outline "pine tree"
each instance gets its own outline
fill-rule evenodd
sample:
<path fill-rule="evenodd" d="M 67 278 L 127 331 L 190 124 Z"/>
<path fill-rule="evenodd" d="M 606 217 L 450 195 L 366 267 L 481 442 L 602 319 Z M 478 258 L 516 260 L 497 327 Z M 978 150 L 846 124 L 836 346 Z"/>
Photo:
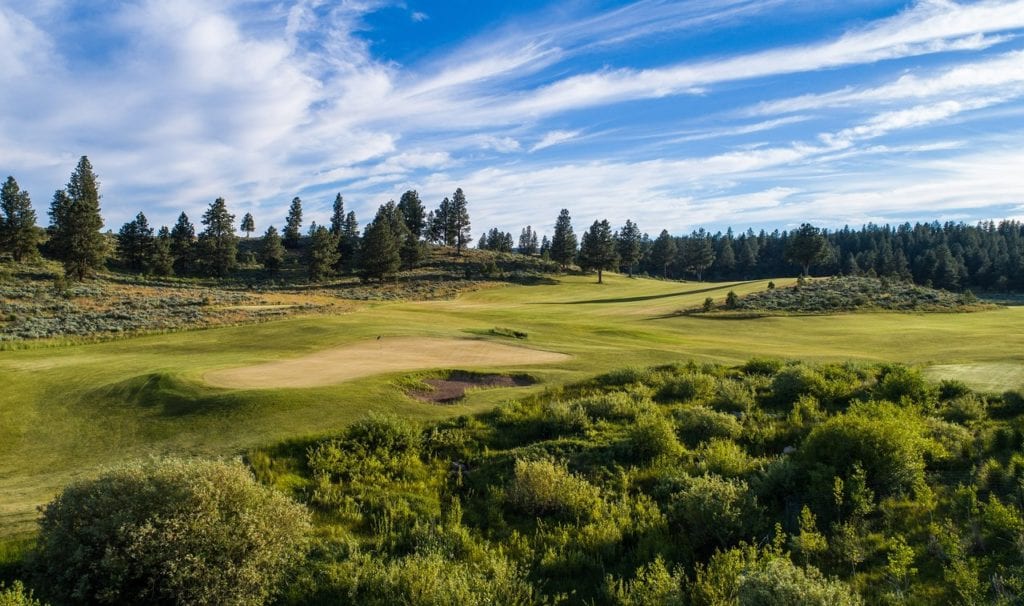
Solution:
<path fill-rule="evenodd" d="M 426 223 L 425 210 L 416 190 L 408 190 L 402 195 L 398 204 L 398 209 L 401 213 L 406 226 L 414 235 L 418 239 L 422 236 Z"/>
<path fill-rule="evenodd" d="M 171 251 L 174 261 L 174 271 L 179 274 L 186 274 L 195 271 L 196 257 L 196 240 L 195 227 L 190 221 L 186 213 L 182 212 L 179 216 L 176 223 L 170 232 L 171 240 Z"/>
<path fill-rule="evenodd" d="M 307 265 L 310 282 L 319 282 L 333 274 L 334 268 L 340 257 L 338 250 L 338 237 L 334 235 L 324 226 L 317 226 L 310 237 L 310 244 L 307 254 Z"/>
<path fill-rule="evenodd" d="M 675 240 L 667 231 L 663 229 L 654 243 L 651 252 L 651 263 L 656 267 L 661 270 L 664 278 L 668 279 L 668 268 L 674 262 L 676 255 L 677 249 Z"/>
<path fill-rule="evenodd" d="M 400 255 L 403 268 L 408 269 L 413 269 L 420 263 L 424 255 L 423 246 L 421 242 L 411 230 L 407 230 L 400 250 Z"/>
<path fill-rule="evenodd" d="M 617 247 L 621 265 L 626 268 L 630 278 L 633 278 L 633 271 L 634 267 L 640 259 L 641 249 L 641 234 L 637 225 L 627 218 L 624 226 L 617 232 Z"/>
<path fill-rule="evenodd" d="M 154 274 L 162 276 L 168 276 L 174 273 L 173 265 L 174 259 L 171 250 L 171 245 L 172 239 L 170 231 L 165 225 L 161 227 L 154 241 L 151 269 Z"/>
<path fill-rule="evenodd" d="M 241 223 L 241 229 L 246 235 L 247 240 L 253 231 L 255 231 L 255 226 L 254 219 L 251 213 L 247 212 L 244 216 Z"/>
<path fill-rule="evenodd" d="M 198 247 L 207 270 L 211 274 L 220 277 L 226 277 L 237 265 L 237 239 L 234 229 L 235 216 L 229 213 L 224 198 L 217 198 L 203 215 L 202 224 L 206 226 L 205 230 L 200 234 L 198 241 Z"/>
<path fill-rule="evenodd" d="M 454 234 L 457 255 L 461 255 L 462 249 L 469 244 L 472 240 L 470 229 L 470 220 L 466 198 L 461 188 L 457 188 L 453 195 L 451 203 L 451 209 L 450 228 Z"/>
<path fill-rule="evenodd" d="M 345 218 L 344 201 L 341 194 L 337 193 L 333 203 L 330 230 L 332 234 L 340 238 L 345 226 Z"/>
<path fill-rule="evenodd" d="M 31 200 L 28 192 L 21 190 L 13 176 L 9 176 L 0 193 L 0 249 L 11 254 L 13 259 L 18 262 L 35 255 L 40 241 L 40 235 L 36 226 L 36 214 L 31 205 Z"/>
<path fill-rule="evenodd" d="M 610 223 L 606 220 L 594 222 L 588 231 L 584 233 L 580 247 L 579 258 L 581 268 L 585 270 L 596 270 L 598 274 L 598 283 L 603 284 L 603 271 L 607 269 L 613 269 L 620 259 L 616 250 L 616 242 L 611 230 Z"/>
<path fill-rule="evenodd" d="M 808 276 L 810 266 L 825 254 L 827 242 L 820 229 L 806 223 L 801 225 L 799 229 L 791 233 L 786 246 L 785 254 L 786 258 L 801 265 L 802 269 L 802 275 Z"/>
<path fill-rule="evenodd" d="M 734 241 L 730 234 L 720 240 L 713 268 L 719 278 L 724 278 L 731 275 L 735 268 L 737 263 L 733 245 Z"/>
<path fill-rule="evenodd" d="M 477 245 L 478 249 L 483 250 L 489 250 L 490 244 L 487 237 L 487 232 L 483 232 L 478 240 Z"/>
<path fill-rule="evenodd" d="M 269 271 L 272 275 L 277 273 L 284 262 L 285 250 L 281 239 L 275 227 L 272 224 L 267 230 L 262 239 L 260 251 L 260 261 L 265 269 Z"/>
<path fill-rule="evenodd" d="M 715 255 L 710 237 L 702 229 L 692 234 L 685 242 L 683 253 L 683 265 L 685 269 L 695 274 L 698 281 L 702 281 L 703 272 L 714 263 Z"/>
<path fill-rule="evenodd" d="M 103 221 L 100 214 L 98 180 L 87 157 L 83 155 L 74 171 L 63 195 L 55 195 L 54 204 L 51 208 L 51 215 L 54 221 L 51 232 L 52 248 L 64 265 L 66 274 L 75 279 L 81 280 L 92 274 L 104 261 L 107 255 L 107 245 L 102 233 Z"/>
<path fill-rule="evenodd" d="M 560 264 L 564 270 L 575 259 L 577 251 L 577 240 L 571 224 L 571 218 L 568 209 L 562 209 L 556 221 L 554 232 L 550 245 L 550 255 L 551 259 Z"/>
<path fill-rule="evenodd" d="M 286 226 L 283 233 L 283 241 L 285 246 L 292 249 L 300 247 L 301 241 L 302 207 L 301 199 L 295 196 L 292 201 L 286 221 Z"/>
<path fill-rule="evenodd" d="M 532 226 L 528 226 L 521 231 L 518 244 L 518 249 L 521 254 L 530 255 L 538 254 L 538 245 L 537 234 L 532 230 Z"/>
<path fill-rule="evenodd" d="M 550 258 L 550 252 L 551 244 L 549 239 L 546 234 L 542 238 L 540 246 L 539 253 L 543 258 Z"/>
<path fill-rule="evenodd" d="M 360 242 L 360 237 L 357 218 L 354 211 L 350 211 L 346 214 L 339 240 L 339 251 L 340 255 L 339 264 L 339 270 L 350 270 L 354 268 L 359 254 Z"/>
<path fill-rule="evenodd" d="M 434 211 L 428 211 L 425 221 L 425 238 L 430 243 L 437 244 L 441 244 L 443 237 L 440 223 L 436 218 Z"/>
<path fill-rule="evenodd" d="M 119 231 L 117 238 L 117 246 L 118 256 L 122 264 L 129 269 L 142 272 L 151 271 L 155 254 L 155 243 L 154 230 L 149 226 L 148 221 L 143 212 L 139 212 L 133 220 L 124 224 Z"/>
<path fill-rule="evenodd" d="M 376 279 L 383 281 L 397 272 L 401 263 L 399 248 L 399 243 L 395 238 L 389 221 L 382 207 L 375 218 L 367 228 L 363 238 L 360 254 L 360 267 L 363 278 L 367 280 Z"/>

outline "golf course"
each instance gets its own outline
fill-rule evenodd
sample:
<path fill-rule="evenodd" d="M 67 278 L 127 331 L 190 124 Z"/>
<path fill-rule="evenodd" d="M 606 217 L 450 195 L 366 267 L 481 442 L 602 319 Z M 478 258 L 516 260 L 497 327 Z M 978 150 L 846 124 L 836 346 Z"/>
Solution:
<path fill-rule="evenodd" d="M 53 345 L 41 342 L 0 353 L 0 535 L 8 542 L 33 532 L 38 506 L 48 501 L 65 485 L 125 459 L 169 454 L 229 457 L 286 440 L 331 435 L 372 412 L 389 412 L 409 419 L 430 420 L 487 410 L 499 403 L 615 369 L 691 360 L 737 364 L 754 357 L 824 361 L 900 362 L 922 367 L 930 379 L 956 378 L 979 390 L 1000 392 L 1024 386 L 1024 311 L 1016 306 L 966 313 L 862 313 L 749 317 L 677 314 L 734 291 L 740 296 L 767 289 L 767 281 L 712 283 L 660 281 L 607 274 L 599 286 L 593 276 L 560 276 L 549 283 L 531 286 L 494 284 L 449 300 L 359 303 L 341 313 L 300 315 L 262 323 L 130 337 L 96 343 Z M 409 385 L 441 369 L 529 374 L 536 382 L 530 386 L 472 390 L 454 404 L 436 405 L 409 396 Z M 781 288 L 794 281 L 775 280 Z"/>

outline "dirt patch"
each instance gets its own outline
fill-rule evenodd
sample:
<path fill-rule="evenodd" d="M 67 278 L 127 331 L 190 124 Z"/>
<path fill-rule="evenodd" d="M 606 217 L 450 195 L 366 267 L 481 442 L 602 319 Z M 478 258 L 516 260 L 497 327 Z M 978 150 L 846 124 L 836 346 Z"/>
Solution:
<path fill-rule="evenodd" d="M 243 367 L 210 371 L 203 376 L 204 381 L 213 386 L 240 389 L 299 388 L 333 385 L 357 378 L 392 372 L 449 368 L 516 366 L 525 366 L 566 361 L 571 357 L 564 354 L 479 340 L 405 337 L 383 337 L 373 340 L 362 341 L 300 357 Z"/>
<path fill-rule="evenodd" d="M 467 390 L 472 389 L 507 387 L 519 387 L 531 385 L 536 382 L 529 377 L 524 375 L 513 376 L 501 375 L 480 375 L 469 373 L 456 373 L 451 374 L 448 378 L 425 379 L 421 381 L 433 388 L 429 390 L 413 390 L 409 392 L 409 396 L 422 401 L 443 404 L 457 401 L 464 397 Z"/>

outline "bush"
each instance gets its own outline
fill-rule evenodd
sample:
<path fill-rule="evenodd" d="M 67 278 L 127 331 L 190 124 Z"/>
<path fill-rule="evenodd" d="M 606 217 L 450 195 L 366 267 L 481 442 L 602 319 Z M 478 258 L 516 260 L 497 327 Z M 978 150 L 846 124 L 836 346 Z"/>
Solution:
<path fill-rule="evenodd" d="M 925 379 L 920 370 L 901 366 L 886 367 L 882 377 L 876 389 L 876 398 L 898 403 L 905 399 L 918 404 L 929 405 L 934 403 L 938 395 L 937 390 Z"/>
<path fill-rule="evenodd" d="M 658 397 L 664 400 L 673 400 L 684 401 L 709 399 L 714 393 L 716 382 L 714 377 L 701 372 L 686 372 L 667 381 L 658 392 Z"/>
<path fill-rule="evenodd" d="M 548 460 L 528 461 L 516 460 L 514 471 L 514 478 L 507 494 L 509 502 L 513 507 L 524 513 L 535 515 L 553 514 L 569 518 L 584 518 L 591 514 L 600 498 L 599 489 L 585 480 L 569 472 L 564 465 Z"/>
<path fill-rule="evenodd" d="M 702 406 L 696 406 L 677 411 L 675 414 L 679 427 L 680 434 L 686 443 L 691 446 L 716 438 L 725 438 L 732 439 L 738 437 L 742 431 L 742 426 L 732 414 L 718 412 Z"/>
<path fill-rule="evenodd" d="M 740 299 L 738 295 L 733 291 L 729 291 L 726 297 L 725 304 L 726 308 L 731 309 L 735 309 L 739 305 Z"/>
<path fill-rule="evenodd" d="M 11 587 L 6 587 L 0 582 L 0 606 L 42 606 L 41 602 L 33 597 L 33 593 L 26 590 L 20 581 L 15 581 Z"/>
<path fill-rule="evenodd" d="M 278 583 L 304 553 L 310 522 L 306 510 L 278 493 L 257 484 L 242 464 L 213 461 L 165 459 L 128 465 L 108 471 L 97 479 L 72 484 L 43 509 L 37 553 L 32 564 L 40 587 L 45 587 L 45 598 L 64 603 L 261 604 L 277 593 Z"/>
<path fill-rule="evenodd" d="M 648 461 L 660 457 L 670 457 L 677 456 L 683 451 L 677 439 L 674 428 L 670 422 L 661 415 L 656 413 L 648 413 L 638 418 L 628 431 L 626 441 L 627 456 L 637 461 Z"/>
<path fill-rule="evenodd" d="M 723 547 L 742 536 L 756 524 L 759 508 L 745 481 L 728 479 L 712 474 L 687 478 L 684 488 L 671 496 L 668 514 L 669 522 L 684 531 L 687 536 L 696 543 L 694 547 L 703 547 L 709 544 Z"/>
<path fill-rule="evenodd" d="M 633 580 L 627 583 L 620 580 L 616 581 L 610 577 L 606 581 L 610 603 L 619 606 L 683 606 L 685 602 L 682 590 L 685 577 L 681 571 L 669 572 L 660 556 L 652 562 L 639 568 Z"/>
<path fill-rule="evenodd" d="M 825 466 L 831 475 L 848 476 L 858 462 L 863 467 L 872 489 L 882 496 L 904 493 L 922 484 L 924 480 L 925 454 L 937 452 L 939 446 L 927 436 L 929 429 L 924 421 L 916 412 L 883 402 L 871 402 L 853 406 L 847 413 L 833 417 L 813 429 L 800 450 L 801 458 L 810 466 Z"/>
<path fill-rule="evenodd" d="M 815 567 L 799 568 L 788 559 L 779 557 L 770 559 L 754 569 L 746 571 L 739 578 L 739 603 L 744 605 L 771 606 L 855 606 L 864 603 L 848 586 L 840 581 L 827 579 Z"/>

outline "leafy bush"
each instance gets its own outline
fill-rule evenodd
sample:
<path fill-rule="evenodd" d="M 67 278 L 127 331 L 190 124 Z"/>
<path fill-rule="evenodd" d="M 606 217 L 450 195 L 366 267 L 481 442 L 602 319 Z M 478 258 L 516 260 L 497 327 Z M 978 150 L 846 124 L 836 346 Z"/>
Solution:
<path fill-rule="evenodd" d="M 639 417 L 629 428 L 626 439 L 626 450 L 630 458 L 640 461 L 648 461 L 660 457 L 672 457 L 680 454 L 683 450 L 676 437 L 675 429 L 671 423 L 659 413 L 649 413 Z"/>
<path fill-rule="evenodd" d="M 609 577 L 606 582 L 609 599 L 612 604 L 619 606 L 684 606 L 685 600 L 682 589 L 685 577 L 680 570 L 670 572 L 666 567 L 663 560 L 659 557 L 652 562 L 641 566 L 636 572 L 634 579 L 628 582 Z"/>
<path fill-rule="evenodd" d="M 39 600 L 35 599 L 32 592 L 26 589 L 20 581 L 16 581 L 9 588 L 0 582 L 0 606 L 43 606 Z"/>
<path fill-rule="evenodd" d="M 668 380 L 658 392 L 658 397 L 663 400 L 671 400 L 684 401 L 709 399 L 714 393 L 716 382 L 714 377 L 700 372 L 688 371 Z"/>
<path fill-rule="evenodd" d="M 564 465 L 548 460 L 526 461 L 517 459 L 514 470 L 514 478 L 508 490 L 508 501 L 517 510 L 532 515 L 545 515 L 549 514 L 569 518 L 580 518 L 589 516 L 600 499 L 599 490 L 585 480 L 569 472 Z"/>
<path fill-rule="evenodd" d="M 758 523 L 759 509 L 755 499 L 745 481 L 722 478 L 712 473 L 687 479 L 682 489 L 671 496 L 668 512 L 669 522 L 683 531 L 685 536 L 695 543 L 695 548 L 710 545 L 725 546 L 743 535 Z"/>
<path fill-rule="evenodd" d="M 682 409 L 675 412 L 680 434 L 688 446 L 695 446 L 700 443 L 716 438 L 734 439 L 742 433 L 742 426 L 733 415 L 715 411 L 703 406 L 696 406 Z"/>
<path fill-rule="evenodd" d="M 96 479 L 72 484 L 43 509 L 37 554 L 33 562 L 39 588 L 45 588 L 45 597 L 61 603 L 102 603 L 261 604 L 277 593 L 281 579 L 304 553 L 310 521 L 304 509 L 278 493 L 257 484 L 242 464 L 211 461 L 164 459 L 114 468 Z"/>
<path fill-rule="evenodd" d="M 772 558 L 763 564 L 745 572 L 739 578 L 739 603 L 746 605 L 771 606 L 855 606 L 863 604 L 863 600 L 851 590 L 849 586 L 839 581 L 827 579 L 814 567 L 800 568 L 796 566 L 787 558 Z"/>

